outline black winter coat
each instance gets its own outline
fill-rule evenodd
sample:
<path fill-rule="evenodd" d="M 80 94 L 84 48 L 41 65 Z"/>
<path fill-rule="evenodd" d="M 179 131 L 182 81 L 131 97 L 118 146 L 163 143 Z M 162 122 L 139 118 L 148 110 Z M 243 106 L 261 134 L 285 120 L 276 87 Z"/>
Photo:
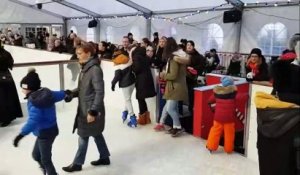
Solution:
<path fill-rule="evenodd" d="M 111 83 L 112 83 L 112 86 L 115 86 L 119 81 L 119 86 L 120 88 L 124 88 L 129 86 L 133 84 L 134 82 L 135 84 L 135 77 L 132 71 L 132 66 L 130 66 L 124 69 L 118 69 L 115 71 L 115 75 Z"/>
<path fill-rule="evenodd" d="M 299 108 L 294 108 L 274 109 L 269 108 L 267 109 L 257 109 L 258 129 L 257 136 L 257 143 L 259 163 L 259 169 L 261 175 L 296 175 L 296 162 L 299 156 L 299 152 L 300 144 L 296 145 L 296 140 L 300 140 L 300 117 Z"/>
<path fill-rule="evenodd" d="M 17 118 L 17 117 L 21 117 L 23 116 L 17 91 L 16 86 L 9 70 L 9 69 L 12 70 L 14 61 L 10 53 L 4 49 L 0 47 L 0 75 L 5 76 L 11 77 L 11 81 L 5 82 L 0 80 L 0 123 L 3 122 L 9 122 Z"/>
<path fill-rule="evenodd" d="M 278 96 L 281 101 L 284 101 L 294 103 L 300 105 L 300 66 L 291 63 L 288 61 L 280 60 L 276 62 L 272 65 L 271 73 L 272 71 L 273 85 L 274 89 L 277 93 Z"/>
<path fill-rule="evenodd" d="M 195 50 L 193 52 L 189 53 L 191 60 L 191 62 L 189 66 L 195 68 L 193 69 L 197 70 L 199 76 L 200 74 L 200 77 L 203 73 L 206 65 L 206 60 L 203 55 L 199 54 L 199 52 Z"/>
<path fill-rule="evenodd" d="M 132 55 L 133 59 L 133 63 L 132 67 L 134 72 L 136 76 L 136 80 L 135 84 L 136 88 L 136 98 L 139 99 L 143 99 L 151 97 L 154 97 L 156 94 L 152 75 L 150 65 L 151 65 L 151 61 L 146 55 L 146 49 L 141 47 L 137 47 L 133 52 Z"/>
<path fill-rule="evenodd" d="M 95 58 L 92 58 L 83 66 L 79 78 L 79 84 L 77 89 L 73 90 L 74 97 L 78 97 L 78 107 L 74 125 L 73 133 L 77 127 L 78 131 L 78 135 L 82 137 L 96 136 L 102 133 L 104 129 L 105 123 L 105 118 L 104 95 L 104 88 L 103 73 L 101 68 L 99 64 L 99 60 Z M 88 112 L 91 113 L 95 113 L 96 117 L 95 121 L 91 123 L 87 123 L 87 116 Z"/>
<path fill-rule="evenodd" d="M 262 64 L 259 66 L 258 71 L 259 71 L 258 74 L 255 75 L 252 80 L 255 81 L 269 81 L 270 79 L 268 64 L 266 62 L 264 56 L 262 59 Z M 250 67 L 246 66 L 246 74 L 247 74 L 252 71 Z"/>

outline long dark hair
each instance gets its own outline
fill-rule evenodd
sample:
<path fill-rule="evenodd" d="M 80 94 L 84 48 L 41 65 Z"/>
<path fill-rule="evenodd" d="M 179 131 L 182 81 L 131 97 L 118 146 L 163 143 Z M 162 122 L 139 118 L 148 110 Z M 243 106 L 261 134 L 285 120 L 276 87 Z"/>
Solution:
<path fill-rule="evenodd" d="M 175 39 L 172 37 L 168 37 L 166 43 L 165 48 L 164 46 L 163 54 L 162 56 L 163 60 L 167 61 L 170 57 L 170 59 L 174 58 L 172 56 L 173 52 L 177 51 L 179 48 L 177 44 Z"/>

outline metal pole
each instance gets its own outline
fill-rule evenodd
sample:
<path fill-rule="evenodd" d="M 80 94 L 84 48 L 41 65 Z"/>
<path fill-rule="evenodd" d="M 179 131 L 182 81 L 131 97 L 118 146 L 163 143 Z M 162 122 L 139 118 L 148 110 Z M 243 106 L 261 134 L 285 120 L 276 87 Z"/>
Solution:
<path fill-rule="evenodd" d="M 64 90 L 65 89 L 64 82 L 64 65 L 65 64 L 61 63 L 59 65 L 59 76 L 60 86 L 60 90 Z"/>
<path fill-rule="evenodd" d="M 63 36 L 67 37 L 68 35 L 68 28 L 67 19 L 65 18 L 63 18 Z"/>
<path fill-rule="evenodd" d="M 146 18 L 146 36 L 150 39 L 148 40 L 151 40 L 151 27 L 152 23 L 151 25 L 152 21 L 151 18 L 147 18 L 149 19 Z"/>

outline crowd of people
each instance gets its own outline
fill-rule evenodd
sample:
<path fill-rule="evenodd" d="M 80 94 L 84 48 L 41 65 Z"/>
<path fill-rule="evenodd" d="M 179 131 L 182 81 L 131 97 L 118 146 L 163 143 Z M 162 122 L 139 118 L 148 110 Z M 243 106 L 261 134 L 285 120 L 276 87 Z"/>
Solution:
<path fill-rule="evenodd" d="M 183 115 L 178 108 L 183 102 L 189 106 L 189 113 L 193 115 L 194 103 L 193 87 L 199 86 L 198 77 L 217 68 L 220 62 L 216 49 L 212 49 L 203 56 L 195 48 L 195 43 L 191 40 L 182 39 L 179 45 L 173 37 L 160 37 L 156 31 L 152 42 L 147 38 L 143 38 L 139 44 L 130 33 L 123 37 L 121 45 L 115 45 L 102 41 L 98 44 L 84 41 L 71 31 L 66 41 L 66 48 L 58 40 L 54 40 L 52 51 L 64 52 L 69 50 L 73 55 L 71 59 L 78 60 L 81 67 L 79 72 L 78 85 L 77 89 L 57 92 L 41 87 L 39 78 L 36 72 L 31 70 L 21 81 L 21 87 L 28 100 L 29 119 L 14 141 L 15 147 L 23 137 L 32 132 L 38 137 L 34 149 L 34 158 L 41 166 L 44 173 L 53 175 L 57 174 L 51 160 L 51 150 L 52 144 L 58 132 L 54 107 L 55 102 L 65 99 L 66 103 L 77 97 L 79 101 L 74 126 L 79 136 L 79 145 L 74 160 L 69 166 L 63 167 L 64 171 L 70 172 L 82 170 L 88 145 L 89 137 L 93 137 L 99 152 L 99 159 L 90 163 L 94 165 L 110 165 L 110 154 L 102 133 L 105 125 L 104 90 L 103 73 L 100 65 L 102 59 L 111 59 L 115 66 L 115 75 L 111 83 L 111 90 L 115 92 L 117 83 L 122 92 L 125 104 L 124 110 L 120 112 L 120 120 L 124 122 L 128 120 L 127 125 L 131 128 L 151 123 L 150 112 L 145 99 L 155 96 L 161 92 L 166 103 L 163 107 L 162 113 L 154 128 L 155 131 L 165 131 L 173 137 L 180 136 L 184 131 L 179 118 Z M 299 51 L 300 35 L 296 34 L 290 47 L 273 65 L 268 65 L 264 56 L 259 48 L 253 48 L 250 53 L 245 66 L 247 73 L 246 79 L 250 82 L 266 82 L 274 87 L 273 94 L 283 101 L 300 105 L 300 95 L 298 79 L 299 71 Z M 221 81 L 221 85 L 214 88 L 214 98 L 216 102 L 214 122 L 209 135 L 207 146 L 208 151 L 215 151 L 219 143 L 219 139 L 224 129 L 225 137 L 225 151 L 230 154 L 233 149 L 234 135 L 234 125 L 231 121 L 235 114 L 237 90 L 232 78 L 225 76 Z M 9 53 L 0 47 L 1 58 L 0 71 L 2 77 L 10 77 L 10 81 L 0 80 L 5 86 L 0 85 L 0 111 L 7 115 L 1 115 L 2 126 L 6 126 L 17 117 L 22 117 L 22 113 L 18 106 L 18 98 L 15 85 L 9 71 L 13 66 L 13 59 Z M 299 125 L 300 119 L 296 118 L 288 127 L 289 137 L 272 140 L 265 135 L 265 130 L 258 130 L 258 145 L 260 165 L 260 170 L 262 174 L 270 172 L 277 173 L 268 170 L 270 165 L 266 161 L 264 150 L 269 149 L 271 145 L 285 141 L 288 146 L 271 150 L 280 152 L 285 159 L 287 165 L 283 167 L 294 171 L 295 167 L 291 165 L 296 162 L 291 146 L 295 138 L 299 139 Z M 159 71 L 160 92 L 155 90 L 155 83 L 152 76 L 151 69 L 156 67 Z M 136 92 L 135 96 L 138 102 L 139 110 L 138 114 L 134 112 L 131 99 L 134 88 Z M 172 120 L 172 124 L 168 125 L 165 120 L 169 116 Z M 15 100 L 7 93 L 7 88 L 14 94 Z M 40 115 L 45 111 L 50 111 L 48 116 Z M 279 167 L 282 160 L 273 161 Z M 39 46 L 49 48 L 49 44 Z M 11 106 L 15 107 L 11 111 L 7 111 Z M 9 98 L 12 103 L 6 103 Z M 277 172 L 284 172 L 280 168 Z M 299 111 L 295 115 L 299 117 Z M 284 74 L 280 74 L 278 70 Z"/>

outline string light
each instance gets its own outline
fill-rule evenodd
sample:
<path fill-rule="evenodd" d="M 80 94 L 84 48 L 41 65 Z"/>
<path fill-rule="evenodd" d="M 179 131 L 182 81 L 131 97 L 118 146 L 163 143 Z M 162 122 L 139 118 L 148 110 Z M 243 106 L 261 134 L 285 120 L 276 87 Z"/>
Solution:
<path fill-rule="evenodd" d="M 72 20 L 92 19 L 100 20 L 115 19 L 119 19 L 117 18 L 124 19 L 134 16 L 151 20 L 156 20 L 154 19 L 160 20 L 158 19 L 171 22 L 175 22 L 179 24 L 186 24 L 182 21 L 185 19 L 190 19 L 188 18 L 199 14 L 205 12 L 203 13 L 207 14 L 211 11 L 216 11 L 218 8 L 226 6 L 229 3 L 225 3 L 208 9 L 198 9 L 188 14 L 181 16 L 180 16 L 173 18 L 168 18 L 160 16 L 154 16 L 156 15 L 150 16 L 144 16 L 142 12 L 138 11 L 136 14 L 132 15 L 124 16 L 120 14 L 120 16 L 114 15 L 116 16 L 102 17 L 98 17 L 96 18 L 90 15 L 83 17 L 72 17 L 67 19 Z M 244 7 L 252 7 L 265 5 L 266 6 L 272 6 L 277 7 L 281 5 L 284 5 L 284 3 L 272 2 L 274 3 L 260 3 L 260 1 L 259 0 L 255 0 L 256 3 L 243 3 Z M 290 4 L 291 2 L 291 0 L 287 0 L 285 4 Z"/>

